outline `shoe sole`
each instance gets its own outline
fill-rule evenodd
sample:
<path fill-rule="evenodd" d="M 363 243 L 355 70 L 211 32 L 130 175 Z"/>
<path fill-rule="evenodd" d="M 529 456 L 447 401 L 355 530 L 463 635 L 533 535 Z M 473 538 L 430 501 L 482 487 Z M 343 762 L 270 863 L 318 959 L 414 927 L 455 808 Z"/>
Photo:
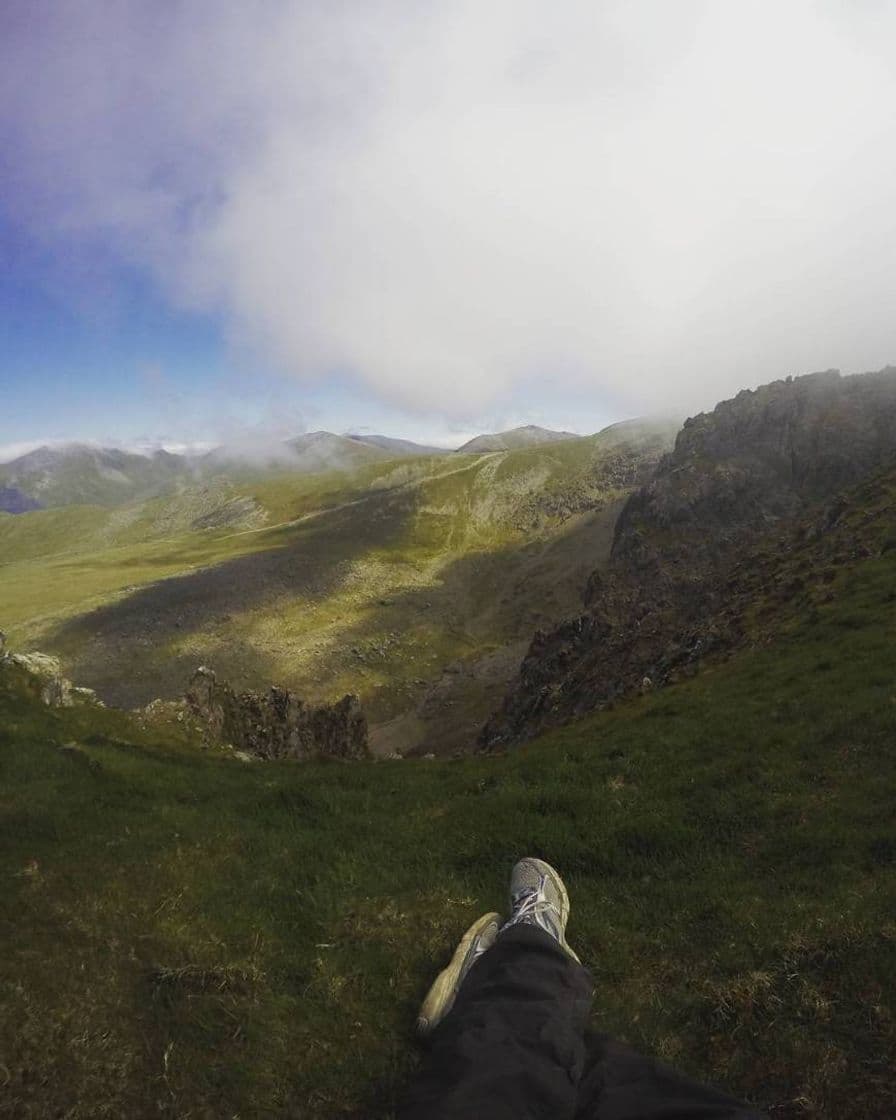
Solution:
<path fill-rule="evenodd" d="M 473 923 L 462 937 L 448 965 L 437 976 L 423 1002 L 416 1023 L 417 1032 L 422 1035 L 429 1034 L 447 1014 L 453 1006 L 465 964 L 475 940 L 493 923 L 500 927 L 501 917 L 498 913 L 494 912 L 482 916 Z"/>

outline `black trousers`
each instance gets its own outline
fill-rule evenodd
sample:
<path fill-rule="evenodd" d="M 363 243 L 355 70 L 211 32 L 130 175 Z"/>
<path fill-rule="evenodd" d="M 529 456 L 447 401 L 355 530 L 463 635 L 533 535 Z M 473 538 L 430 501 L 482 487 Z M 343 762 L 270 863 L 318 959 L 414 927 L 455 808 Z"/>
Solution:
<path fill-rule="evenodd" d="M 688 1079 L 625 1046 L 603 1037 L 586 1047 L 585 1028 L 594 992 L 588 972 L 565 954 L 550 935 L 536 927 L 521 924 L 506 930 L 470 971 L 460 989 L 454 1007 L 432 1035 L 430 1051 L 399 1112 L 400 1120 L 639 1120 L 764 1120 L 763 1115 L 721 1092 Z"/>

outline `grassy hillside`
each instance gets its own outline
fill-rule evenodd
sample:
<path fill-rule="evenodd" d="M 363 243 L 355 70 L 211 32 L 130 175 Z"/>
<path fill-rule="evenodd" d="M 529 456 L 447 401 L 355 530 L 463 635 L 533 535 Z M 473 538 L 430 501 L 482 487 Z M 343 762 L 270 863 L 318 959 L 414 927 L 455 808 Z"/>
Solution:
<path fill-rule="evenodd" d="M 285 473 L 188 489 L 169 497 L 113 511 L 93 508 L 42 511 L 0 521 L 0 625 L 18 646 L 29 645 L 60 654 L 75 677 L 118 705 L 134 705 L 181 692 L 194 667 L 204 661 L 240 687 L 264 687 L 276 680 L 315 701 L 333 700 L 347 691 L 359 692 L 374 724 L 377 749 L 450 749 L 471 745 L 480 725 L 498 701 L 534 630 L 578 609 L 586 577 L 608 552 L 619 499 L 630 490 L 643 457 L 657 454 L 668 433 L 646 434 L 626 446 L 600 436 L 511 452 L 378 462 L 355 472 L 303 477 Z"/>
<path fill-rule="evenodd" d="M 842 567 L 828 601 L 805 611 L 797 603 L 777 644 L 742 653 L 686 682 L 546 736 L 508 757 L 350 764 L 248 764 L 196 750 L 177 732 L 143 731 L 114 711 L 50 711 L 36 706 L 7 673 L 0 697 L 1 954 L 0 1115 L 90 1117 L 387 1117 L 417 1058 L 410 1031 L 418 1001 L 469 920 L 486 909 L 502 908 L 508 868 L 522 853 L 547 857 L 567 876 L 574 908 L 568 935 L 597 981 L 593 1024 L 762 1104 L 776 1116 L 871 1120 L 896 1112 L 891 1056 L 896 1052 L 896 831 L 896 689 L 896 552 Z"/>

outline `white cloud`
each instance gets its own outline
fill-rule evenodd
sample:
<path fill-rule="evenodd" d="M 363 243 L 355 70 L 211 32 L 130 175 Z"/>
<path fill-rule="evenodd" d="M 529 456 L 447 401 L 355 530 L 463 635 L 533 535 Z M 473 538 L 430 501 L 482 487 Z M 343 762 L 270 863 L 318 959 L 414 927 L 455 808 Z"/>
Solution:
<path fill-rule="evenodd" d="M 2 99 L 28 88 L 28 106 L 5 124 L 17 155 L 19 211 L 54 236 L 98 238 L 155 269 L 174 300 L 224 310 L 236 338 L 269 352 L 284 370 L 310 380 L 346 372 L 388 404 L 465 421 L 491 410 L 522 411 L 525 398 L 570 395 L 620 402 L 620 410 L 692 409 L 774 376 L 826 367 L 874 368 L 896 358 L 896 217 L 891 198 L 896 166 L 896 80 L 887 49 L 896 28 L 896 8 L 871 4 L 687 2 L 464 0 L 429 5 L 386 0 L 364 4 L 201 2 L 165 10 L 133 1 L 116 5 L 62 5 L 22 21 L 6 39 Z"/>
<path fill-rule="evenodd" d="M 60 448 L 73 446 L 123 450 L 136 454 L 148 456 L 159 450 L 181 455 L 200 455 L 212 449 L 216 445 L 209 441 L 180 442 L 162 439 L 154 440 L 139 439 L 132 441 L 125 441 L 113 439 L 80 439 L 75 443 L 69 439 L 55 439 L 51 438 L 11 442 L 0 445 L 0 464 L 7 463 L 42 447 Z"/>
<path fill-rule="evenodd" d="M 0 444 L 0 464 L 9 462 L 42 446 L 50 445 L 54 441 L 45 441 L 36 440 L 32 441 L 17 441 L 4 444 Z M 57 441 L 59 445 L 64 441 Z"/>

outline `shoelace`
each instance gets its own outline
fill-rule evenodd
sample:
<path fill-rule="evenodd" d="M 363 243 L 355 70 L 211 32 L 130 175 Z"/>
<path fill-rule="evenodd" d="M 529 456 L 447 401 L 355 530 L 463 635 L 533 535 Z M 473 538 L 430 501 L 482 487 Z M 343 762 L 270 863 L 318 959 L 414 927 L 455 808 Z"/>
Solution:
<path fill-rule="evenodd" d="M 546 912 L 552 911 L 556 913 L 556 908 L 546 897 L 544 891 L 546 877 L 542 876 L 538 887 L 522 892 L 513 899 L 513 916 L 505 923 L 505 928 L 533 918 L 537 921 L 543 917 L 547 918 L 550 924 L 550 931 L 556 938 L 557 934 L 557 927 L 556 920 L 551 920 Z"/>
<path fill-rule="evenodd" d="M 576 962 L 581 963 L 579 958 L 566 941 L 565 932 L 561 924 L 561 914 L 556 905 L 546 897 L 544 889 L 547 878 L 542 876 L 538 887 L 522 891 L 512 899 L 513 915 L 504 925 L 502 929 L 527 921 L 534 923 L 549 933 Z"/>

